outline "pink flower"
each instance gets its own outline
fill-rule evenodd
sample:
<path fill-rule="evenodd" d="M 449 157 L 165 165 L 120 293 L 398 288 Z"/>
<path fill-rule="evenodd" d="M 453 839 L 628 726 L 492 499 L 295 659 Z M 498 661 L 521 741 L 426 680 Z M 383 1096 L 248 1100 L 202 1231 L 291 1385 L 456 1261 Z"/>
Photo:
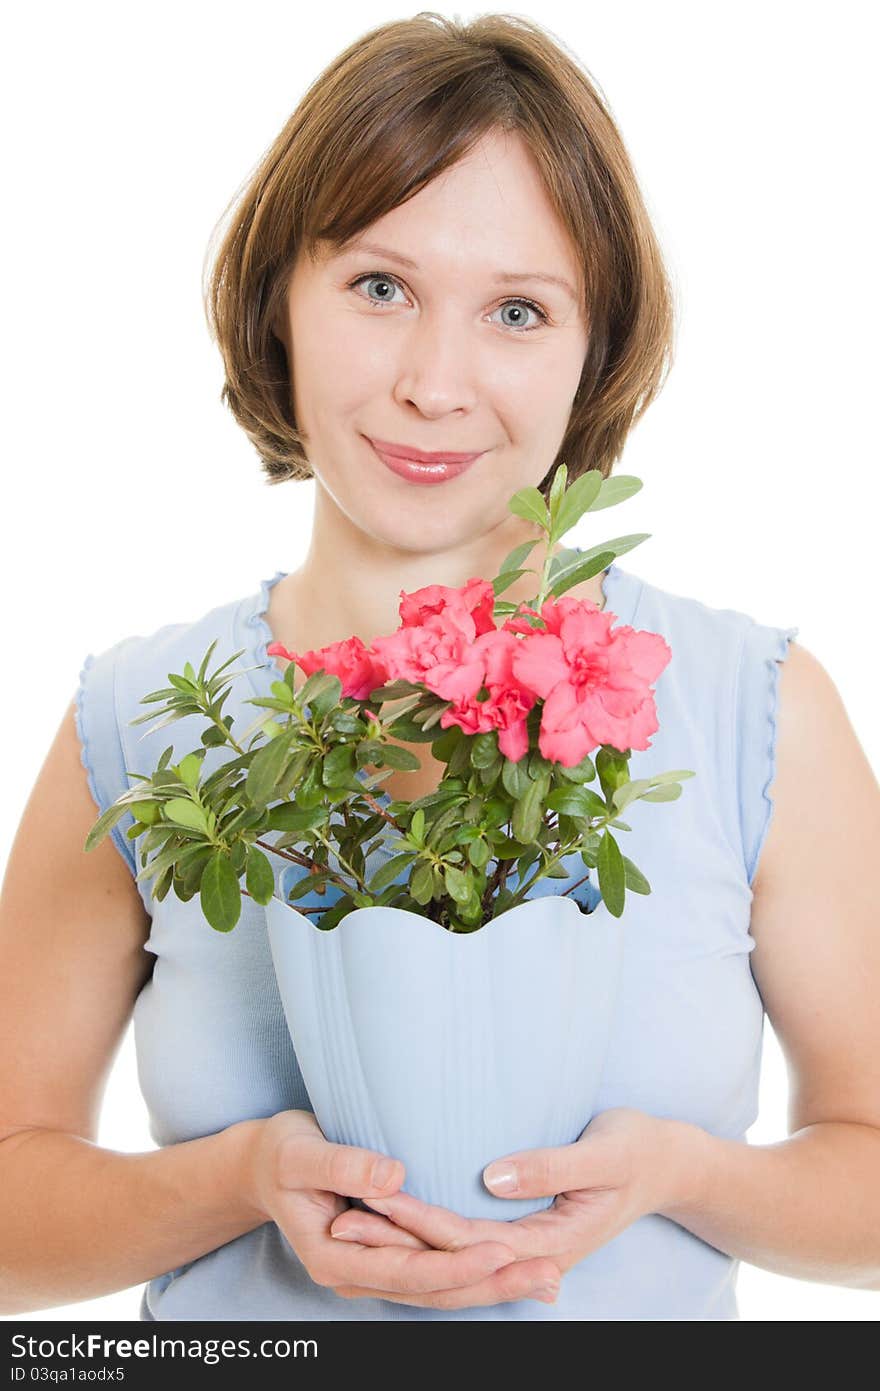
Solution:
<path fill-rule="evenodd" d="M 440 724 L 444 729 L 455 723 L 470 735 L 497 730 L 499 750 L 512 761 L 517 762 L 528 752 L 527 717 L 537 698 L 514 674 L 513 663 L 522 640 L 503 630 L 494 630 L 478 637 L 468 651 L 468 663 L 459 669 L 467 674 L 468 689 L 463 676 L 455 683 L 449 680 L 443 682 L 444 689 L 436 692 L 443 695 L 456 683 L 460 692 L 440 718 Z M 477 699 L 484 688 L 487 693 L 485 700 Z M 430 688 L 437 690 L 437 683 Z"/>
<path fill-rule="evenodd" d="M 539 736 L 539 749 L 544 758 L 572 767 L 599 745 L 606 744 L 620 750 L 650 748 L 649 736 L 659 728 L 653 694 L 649 687 L 667 665 L 673 653 L 661 635 L 623 625 L 612 631 L 613 615 L 591 603 L 564 597 L 546 600 L 540 612 L 547 631 L 533 630 L 519 641 L 512 660 L 514 677 L 544 701 Z"/>
<path fill-rule="evenodd" d="M 474 576 L 464 586 L 457 588 L 441 585 L 430 585 L 409 593 L 402 591 L 399 612 L 402 625 L 406 627 L 423 625 L 432 617 L 443 619 L 448 625 L 456 627 L 467 637 L 471 639 L 480 634 L 495 629 L 493 612 L 495 599 L 493 583 Z"/>
<path fill-rule="evenodd" d="M 384 663 L 391 679 L 402 679 L 421 684 L 446 699 L 458 699 L 479 689 L 483 661 L 469 650 L 477 637 L 496 632 L 493 616 L 494 588 L 490 582 L 472 577 L 460 588 L 432 584 L 410 593 L 402 591 L 399 609 L 401 625 L 394 633 L 374 639 L 371 649 Z"/>
<path fill-rule="evenodd" d="M 318 649 L 311 649 L 301 654 L 286 649 L 282 643 L 274 642 L 267 647 L 267 655 L 279 655 L 297 664 L 307 676 L 322 668 L 330 674 L 338 676 L 342 684 L 341 696 L 365 700 L 373 690 L 384 684 L 388 678 L 384 664 L 358 637 L 353 636 Z"/>

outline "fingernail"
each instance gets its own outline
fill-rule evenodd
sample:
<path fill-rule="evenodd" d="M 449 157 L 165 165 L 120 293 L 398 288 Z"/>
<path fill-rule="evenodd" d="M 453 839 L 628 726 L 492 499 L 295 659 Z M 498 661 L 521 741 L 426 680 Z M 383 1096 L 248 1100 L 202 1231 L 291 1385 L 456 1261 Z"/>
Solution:
<path fill-rule="evenodd" d="M 388 1215 L 390 1208 L 389 1201 L 382 1199 L 375 1199 L 371 1197 L 365 1200 L 371 1208 L 376 1210 L 384 1215 Z"/>
<path fill-rule="evenodd" d="M 484 1174 L 484 1180 L 489 1187 L 497 1193 L 509 1193 L 515 1191 L 518 1185 L 518 1176 L 516 1168 L 513 1164 L 505 1163 L 489 1165 Z"/>
<path fill-rule="evenodd" d="M 351 1229 L 347 1229 L 343 1231 L 331 1231 L 330 1235 L 336 1239 L 345 1240 L 356 1241 L 360 1239 L 359 1234 L 356 1230 Z"/>
<path fill-rule="evenodd" d="M 371 1181 L 374 1187 L 384 1187 L 390 1182 L 396 1171 L 396 1161 L 388 1158 L 383 1158 L 376 1161 L 373 1168 Z"/>
<path fill-rule="evenodd" d="M 532 1297 L 542 1302 L 546 1302 L 550 1303 L 554 1302 L 559 1292 L 560 1284 L 552 1282 L 540 1287 L 533 1291 Z"/>

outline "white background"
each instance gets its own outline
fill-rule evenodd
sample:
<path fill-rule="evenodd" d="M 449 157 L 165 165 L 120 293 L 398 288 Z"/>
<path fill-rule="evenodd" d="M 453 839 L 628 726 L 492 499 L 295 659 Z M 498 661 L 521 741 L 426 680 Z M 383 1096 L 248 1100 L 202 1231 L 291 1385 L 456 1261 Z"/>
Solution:
<path fill-rule="evenodd" d="M 20 6 L 8 22 L 2 93 L 5 171 L 4 498 L 0 552 L 7 675 L 3 688 L 4 774 L 0 837 L 4 860 L 26 799 L 88 653 L 255 591 L 261 579 L 298 564 L 310 517 L 312 483 L 265 486 L 252 447 L 219 402 L 222 370 L 203 318 L 200 275 L 211 229 L 314 77 L 348 43 L 374 25 L 417 10 L 381 4 L 179 3 L 99 4 Z M 663 395 L 635 430 L 617 470 L 643 479 L 641 494 L 573 536 L 581 546 L 623 531 L 649 531 L 651 538 L 621 562 L 655 584 L 780 625 L 798 624 L 801 640 L 832 673 L 867 755 L 877 767 L 875 634 L 878 451 L 875 420 L 878 314 L 874 7 L 865 3 L 605 3 L 555 4 L 520 12 L 538 20 L 575 52 L 604 92 L 629 148 L 677 287 L 680 323 L 676 361 Z M 741 1316 L 749 1320 L 876 1319 L 877 1294 L 780 1277 L 744 1264 L 738 1281 Z M 128 1034 L 109 1081 L 98 1142 L 121 1152 L 152 1149 Z M 748 1137 L 757 1144 L 785 1139 L 785 1066 L 768 1023 L 759 1120 Z M 140 1287 L 31 1316 L 69 1319 L 136 1317 Z M 466 19 L 480 10 L 438 8 Z"/>

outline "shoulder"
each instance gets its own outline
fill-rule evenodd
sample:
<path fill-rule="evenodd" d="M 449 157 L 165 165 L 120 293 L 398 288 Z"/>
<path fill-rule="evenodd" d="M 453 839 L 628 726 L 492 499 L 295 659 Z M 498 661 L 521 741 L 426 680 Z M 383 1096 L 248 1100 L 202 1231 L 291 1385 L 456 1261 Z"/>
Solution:
<path fill-rule="evenodd" d="M 165 685 L 170 672 L 180 673 L 188 660 L 196 667 L 210 644 L 215 641 L 212 665 L 231 655 L 237 639 L 239 648 L 249 646 L 249 629 L 242 618 L 253 606 L 251 596 L 221 603 L 195 617 L 168 622 L 149 630 L 124 636 L 102 650 L 87 657 L 81 676 L 111 687 L 117 707 L 129 703 L 132 693 L 137 689 L 138 697 L 147 690 L 151 681 Z"/>
<path fill-rule="evenodd" d="M 702 645 L 708 642 L 712 648 L 721 645 L 737 647 L 741 645 L 747 632 L 754 627 L 766 629 L 768 625 L 759 623 L 747 612 L 734 607 L 712 604 L 692 594 L 667 588 L 630 573 L 626 581 L 632 588 L 633 626 L 645 628 L 667 629 L 696 650 L 706 652 Z"/>
<path fill-rule="evenodd" d="M 822 727 L 839 740 L 848 720 L 841 693 L 829 672 L 815 653 L 799 640 L 793 644 L 780 676 L 778 748 L 780 754 L 790 758 L 799 744 L 820 736 Z"/>
<path fill-rule="evenodd" d="M 880 790 L 836 682 L 818 656 L 800 642 L 794 644 L 779 677 L 775 776 L 773 786 L 774 818 L 761 865 L 761 885 L 782 882 L 792 866 L 823 862 L 828 867 L 837 853 L 843 854 L 843 839 L 854 847 L 870 825 L 873 843 L 880 834 Z M 870 845 L 866 842 L 864 863 L 870 863 Z"/>
<path fill-rule="evenodd" d="M 758 620 L 741 608 L 710 603 L 692 594 L 672 590 L 630 574 L 626 583 L 631 586 L 631 623 L 634 628 L 661 633 L 673 653 L 667 675 L 662 679 L 724 706 L 767 704 L 761 693 L 771 684 L 772 670 L 769 659 L 785 657 L 787 638 L 797 635 L 797 627 L 786 628 Z M 731 719 L 737 718 L 734 707 L 729 712 Z M 720 715 L 727 719 L 727 708 Z"/>

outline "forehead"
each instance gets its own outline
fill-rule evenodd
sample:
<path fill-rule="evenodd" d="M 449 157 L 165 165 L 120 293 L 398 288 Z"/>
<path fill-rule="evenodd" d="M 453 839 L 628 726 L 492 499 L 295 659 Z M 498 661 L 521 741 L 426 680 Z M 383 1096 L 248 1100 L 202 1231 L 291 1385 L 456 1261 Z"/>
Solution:
<path fill-rule="evenodd" d="M 353 255 L 362 243 L 380 244 L 399 253 L 423 270 L 480 276 L 539 271 L 564 278 L 577 292 L 581 281 L 580 254 L 554 208 L 534 158 L 516 133 L 493 133 L 482 138 L 468 154 L 405 201 L 373 221 L 336 253 L 326 246 L 317 248 L 319 258 Z"/>

